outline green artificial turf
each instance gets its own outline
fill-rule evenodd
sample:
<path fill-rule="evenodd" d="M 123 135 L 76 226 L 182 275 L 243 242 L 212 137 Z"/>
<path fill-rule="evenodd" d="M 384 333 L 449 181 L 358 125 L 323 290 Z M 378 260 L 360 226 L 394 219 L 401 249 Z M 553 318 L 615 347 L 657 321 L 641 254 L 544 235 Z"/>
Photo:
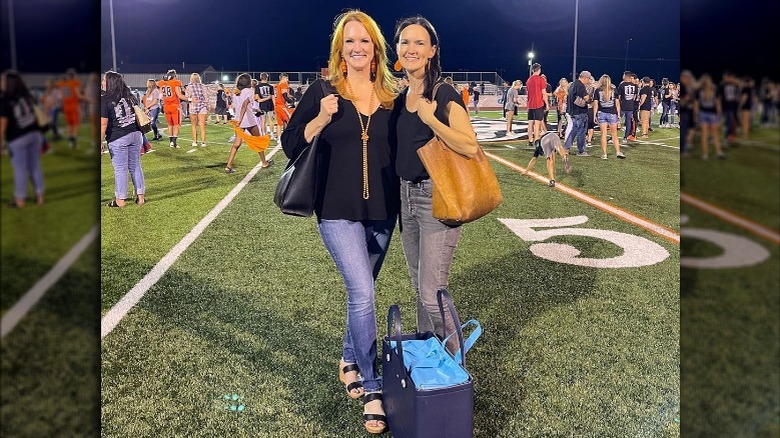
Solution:
<path fill-rule="evenodd" d="M 684 256 L 694 258 L 717 256 L 734 248 L 723 248 L 704 240 L 685 237 L 685 228 L 717 231 L 742 238 L 765 249 L 770 254 L 766 260 L 752 266 L 722 269 L 681 269 L 681 364 L 682 406 L 681 431 L 684 436 L 727 436 L 780 437 L 780 316 L 780 251 L 777 244 L 682 203 L 682 211 L 688 218 L 688 223 L 684 225 L 681 251 Z M 760 129 L 751 136 L 750 142 L 740 142 L 726 149 L 727 159 L 702 161 L 699 157 L 698 138 L 694 143 L 691 156 L 682 161 L 681 190 L 776 231 L 780 228 L 778 190 L 780 183 L 778 153 L 780 149 L 780 131 L 776 127 Z"/>
<path fill-rule="evenodd" d="M 451 271 L 450 288 L 462 319 L 477 318 L 486 330 L 469 355 L 469 370 L 475 377 L 475 436 L 679 436 L 679 363 L 678 246 L 494 163 L 505 197 L 504 204 L 488 216 L 465 227 Z M 279 153 L 276 166 L 260 171 L 138 304 L 102 342 L 102 435 L 107 436 L 210 436 L 325 437 L 368 436 L 362 427 L 360 403 L 348 399 L 336 375 L 345 318 L 345 296 L 342 281 L 318 236 L 314 220 L 283 216 L 272 203 L 272 193 L 285 161 Z M 149 204 L 102 211 L 102 308 L 105 313 L 260 160 L 242 147 L 235 175 L 222 174 L 228 146 L 209 146 L 189 154 L 155 143 L 157 151 L 143 158 Z M 583 215 L 590 219 L 577 227 L 610 230 L 639 236 L 665 248 L 670 256 L 658 264 L 637 268 L 604 269 L 580 267 L 540 259 L 528 251 L 531 243 L 520 239 L 497 218 L 555 218 Z M 377 325 L 381 337 L 389 304 L 400 304 L 405 332 L 414 330 L 414 296 L 396 234 L 377 283 Z M 603 258 L 620 256 L 621 250 L 608 242 L 588 237 L 562 236 L 549 241 L 575 245 L 584 257 Z M 106 201 L 113 191 L 112 169 L 103 161 L 102 196 Z M 667 201 L 650 219 L 669 222 L 677 198 Z M 584 181 L 597 181 L 597 161 L 579 165 Z M 209 126 L 209 137 L 230 136 L 222 127 Z M 661 184 L 674 180 L 675 168 L 667 165 Z M 621 193 L 612 203 L 629 202 L 632 193 Z M 667 150 L 647 148 L 647 153 L 668 154 Z M 523 166 L 524 156 L 512 158 Z"/>
<path fill-rule="evenodd" d="M 2 377 L 0 388 L 0 435 L 11 437 L 97 436 L 99 432 L 99 315 L 98 308 L 99 245 L 94 241 L 0 343 L 0 365 Z M 98 179 L 98 149 L 90 150 L 89 126 L 83 125 L 77 149 L 71 150 L 66 141 L 52 142 L 52 153 L 42 156 L 46 193 L 44 206 L 29 203 L 22 209 L 12 209 L 2 206 L 2 246 L 0 303 L 4 314 L 80 240 L 98 221 L 98 195 L 95 189 Z M 3 204 L 13 196 L 13 180 L 9 161 L 2 157 L 2 192 Z"/>

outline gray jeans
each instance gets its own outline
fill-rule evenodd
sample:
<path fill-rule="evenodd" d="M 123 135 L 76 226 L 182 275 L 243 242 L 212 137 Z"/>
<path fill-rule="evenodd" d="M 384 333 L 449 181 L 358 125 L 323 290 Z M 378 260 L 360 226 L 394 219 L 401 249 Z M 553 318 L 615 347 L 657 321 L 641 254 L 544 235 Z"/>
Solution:
<path fill-rule="evenodd" d="M 444 327 L 439 311 L 436 296 L 438 289 L 447 287 L 449 272 L 455 249 L 461 235 L 461 226 L 451 226 L 443 224 L 432 216 L 432 197 L 433 185 L 430 179 L 415 183 L 401 179 L 401 205 L 400 226 L 403 249 L 412 283 L 416 291 L 417 301 L 417 328 L 419 332 L 431 331 L 441 336 L 444 335 Z M 446 335 L 454 332 L 454 324 L 450 315 L 445 310 Z"/>

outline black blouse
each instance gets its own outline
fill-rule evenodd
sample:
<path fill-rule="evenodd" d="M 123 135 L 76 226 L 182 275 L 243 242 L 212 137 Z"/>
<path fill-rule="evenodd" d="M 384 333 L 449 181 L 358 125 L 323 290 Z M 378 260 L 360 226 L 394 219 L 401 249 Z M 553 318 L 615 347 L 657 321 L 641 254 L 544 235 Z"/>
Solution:
<path fill-rule="evenodd" d="M 394 113 L 397 118 L 396 125 L 396 130 L 398 146 L 398 154 L 395 168 L 398 175 L 406 181 L 418 182 L 430 178 L 417 154 L 417 150 L 423 146 L 435 136 L 433 130 L 420 119 L 416 113 L 409 112 L 406 108 L 406 93 L 402 93 L 396 99 L 394 107 Z M 453 101 L 465 109 L 461 94 L 452 87 L 445 84 L 438 88 L 435 98 L 437 105 L 435 117 L 449 127 L 449 122 L 446 116 L 446 109 L 449 102 Z"/>
<path fill-rule="evenodd" d="M 352 102 L 339 96 L 337 113 L 333 115 L 331 121 L 321 132 L 318 147 L 321 156 L 323 174 L 319 178 L 318 198 L 314 208 L 318 219 L 383 220 L 396 217 L 400 209 L 400 196 L 399 181 L 395 171 L 395 147 L 389 142 L 391 110 L 379 108 L 372 114 L 368 132 L 368 161 L 369 199 L 363 200 L 363 168 L 361 127 L 356 108 Z M 318 115 L 320 108 L 320 101 L 324 96 L 320 79 L 307 88 L 282 135 L 281 141 L 285 155 L 289 158 L 295 158 L 307 143 L 304 134 L 306 125 Z M 367 122 L 364 114 L 363 123 Z M 328 83 L 327 88 L 332 88 Z"/>

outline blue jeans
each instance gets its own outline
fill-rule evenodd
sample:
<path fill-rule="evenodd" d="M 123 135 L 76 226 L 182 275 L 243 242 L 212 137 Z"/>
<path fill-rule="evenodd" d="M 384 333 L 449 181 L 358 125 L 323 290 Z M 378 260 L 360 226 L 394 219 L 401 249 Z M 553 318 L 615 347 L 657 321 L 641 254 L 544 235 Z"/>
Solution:
<path fill-rule="evenodd" d="M 566 139 L 564 148 L 569 151 L 576 137 L 578 153 L 582 153 L 585 152 L 588 117 L 587 113 L 582 113 L 580 114 L 572 115 L 572 129 Z"/>
<path fill-rule="evenodd" d="M 158 105 L 158 107 L 151 109 L 150 112 L 149 116 L 151 120 L 151 126 L 153 130 L 154 134 L 156 138 L 159 134 L 157 123 L 157 119 L 159 114 L 161 110 L 161 109 Z"/>
<path fill-rule="evenodd" d="M 381 380 L 377 367 L 377 339 L 374 283 L 380 271 L 396 222 L 396 216 L 386 220 L 367 220 L 361 221 L 339 220 L 319 220 L 318 227 L 322 239 L 345 283 L 347 294 L 347 321 L 343 344 L 343 360 L 348 363 L 356 363 L 363 378 L 363 386 L 366 392 L 381 391 Z"/>
<path fill-rule="evenodd" d="M 669 123 L 668 118 L 670 111 L 670 103 L 667 103 L 662 101 L 662 114 L 660 119 L 659 124 L 664 124 Z"/>
<path fill-rule="evenodd" d="M 40 162 L 41 150 L 45 139 L 40 131 L 35 130 L 12 140 L 8 144 L 9 152 L 13 169 L 14 181 L 14 197 L 17 199 L 25 199 L 27 191 L 27 181 L 29 176 L 32 180 L 34 190 L 36 195 L 44 195 L 44 184 L 43 173 Z"/>
<path fill-rule="evenodd" d="M 141 154 L 140 153 L 143 143 L 143 134 L 139 131 L 135 131 L 120 138 L 115 140 L 108 145 L 113 167 L 115 174 L 115 197 L 118 199 L 126 199 L 128 188 L 128 171 L 135 188 L 136 195 L 141 195 L 145 194 L 145 183 L 140 161 Z"/>
<path fill-rule="evenodd" d="M 634 111 L 621 111 L 621 114 L 624 118 L 624 126 L 625 130 L 624 134 L 623 139 L 628 139 L 629 136 L 634 135 L 634 128 L 635 124 L 634 117 Z"/>
<path fill-rule="evenodd" d="M 437 291 L 448 286 L 449 271 L 457 244 L 461 235 L 461 227 L 446 225 L 432 216 L 432 202 L 433 184 L 430 179 L 415 183 L 401 179 L 401 215 L 400 222 L 402 243 L 407 266 L 417 298 L 417 331 L 422 332 L 430 331 L 440 336 L 447 334 L 453 333 L 455 326 L 450 314 L 445 311 L 446 321 L 442 321 L 437 302 Z"/>

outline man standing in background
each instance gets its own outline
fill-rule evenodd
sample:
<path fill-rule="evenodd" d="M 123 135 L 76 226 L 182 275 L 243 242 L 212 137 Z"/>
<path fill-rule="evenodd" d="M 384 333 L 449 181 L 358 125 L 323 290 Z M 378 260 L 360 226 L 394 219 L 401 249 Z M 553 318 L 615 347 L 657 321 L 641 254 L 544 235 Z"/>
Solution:
<path fill-rule="evenodd" d="M 544 124 L 544 116 L 549 104 L 549 98 L 547 94 L 547 84 L 545 78 L 541 76 L 541 64 L 535 63 L 531 67 L 532 73 L 526 84 L 528 96 L 528 137 L 529 145 L 533 145 L 534 142 L 540 139 L 546 128 Z"/>

